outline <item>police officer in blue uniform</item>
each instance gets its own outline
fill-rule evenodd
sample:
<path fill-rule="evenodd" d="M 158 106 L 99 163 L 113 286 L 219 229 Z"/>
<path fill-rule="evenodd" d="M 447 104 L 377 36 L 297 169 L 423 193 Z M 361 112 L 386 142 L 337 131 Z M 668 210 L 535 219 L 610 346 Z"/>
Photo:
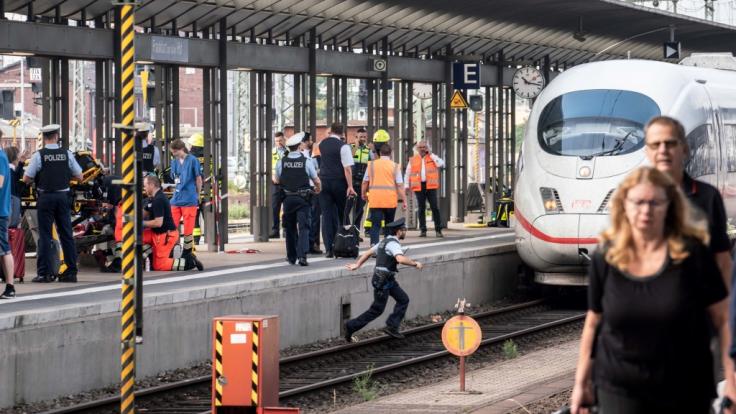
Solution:
<path fill-rule="evenodd" d="M 159 148 L 149 142 L 149 136 L 151 129 L 151 124 L 146 122 L 140 122 L 135 124 L 136 134 L 136 139 L 140 140 L 141 144 L 141 151 L 143 176 L 154 173 L 156 169 L 160 167 L 161 163 L 160 158 L 160 152 Z"/>
<path fill-rule="evenodd" d="M 317 171 L 312 159 L 306 157 L 299 149 L 305 134 L 301 132 L 289 138 L 286 143 L 289 152 L 287 156 L 279 160 L 276 166 L 273 178 L 273 182 L 281 187 L 284 192 L 283 211 L 283 219 L 286 236 L 287 261 L 292 264 L 298 263 L 302 266 L 308 266 L 307 257 L 309 250 L 309 242 L 311 203 L 311 198 L 321 190 L 321 184 L 317 175 Z M 310 184 L 310 179 L 313 183 L 314 190 Z"/>
<path fill-rule="evenodd" d="M 398 272 L 398 263 L 422 269 L 423 265 L 419 262 L 411 259 L 405 255 L 400 242 L 406 235 L 406 228 L 405 219 L 401 218 L 384 226 L 388 236 L 379 243 L 361 255 L 357 262 L 346 266 L 350 270 L 355 270 L 361 267 L 371 256 L 376 255 L 376 264 L 372 278 L 372 285 L 374 289 L 374 299 L 369 309 L 354 319 L 349 320 L 345 326 L 345 339 L 349 342 L 356 342 L 353 334 L 377 318 L 384 312 L 389 296 L 395 299 L 396 303 L 393 311 L 386 321 L 386 326 L 382 331 L 395 338 L 403 340 L 404 336 L 399 331 L 399 326 L 405 315 L 410 300 L 407 294 L 399 285 L 395 277 Z"/>
<path fill-rule="evenodd" d="M 52 224 L 55 223 L 67 267 L 64 273 L 58 275 L 59 282 L 77 282 L 77 255 L 71 225 L 71 199 L 69 193 L 69 182 L 72 177 L 82 181 L 82 169 L 76 161 L 72 152 L 58 146 L 60 125 L 46 125 L 42 129 L 44 148 L 33 154 L 28 167 L 24 173 L 23 181 L 28 184 L 35 180 L 37 194 L 37 210 L 39 235 L 37 257 L 37 276 L 31 281 L 43 283 L 53 282 L 56 277 L 52 268 L 52 256 L 51 252 L 52 234 Z"/>

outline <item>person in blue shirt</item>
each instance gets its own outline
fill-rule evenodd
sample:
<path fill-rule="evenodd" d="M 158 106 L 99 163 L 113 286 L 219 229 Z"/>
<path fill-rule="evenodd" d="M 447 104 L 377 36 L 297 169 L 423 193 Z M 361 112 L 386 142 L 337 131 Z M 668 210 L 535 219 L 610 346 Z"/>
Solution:
<path fill-rule="evenodd" d="M 71 199 L 69 193 L 69 181 L 73 177 L 82 182 L 83 178 L 82 170 L 71 151 L 60 147 L 58 143 L 60 126 L 55 124 L 42 127 L 44 148 L 34 153 L 24 174 L 23 180 L 27 185 L 34 181 L 38 195 L 37 200 L 38 230 L 39 234 L 37 257 L 37 276 L 31 281 L 39 283 L 53 282 L 56 278 L 55 271 L 52 267 L 51 243 L 52 239 L 52 226 L 55 222 L 67 269 L 62 274 L 58 275 L 59 282 L 77 282 L 77 268 L 76 264 L 77 254 L 71 226 Z"/>
<path fill-rule="evenodd" d="M 11 192 L 12 184 L 11 179 L 13 175 L 11 173 L 8 159 L 4 151 L 0 151 L 0 255 L 2 258 L 3 272 L 5 276 L 6 286 L 4 292 L 0 295 L 0 299 L 7 299 L 15 297 L 14 280 L 14 262 L 8 238 L 8 228 L 9 218 L 11 211 Z"/>
<path fill-rule="evenodd" d="M 193 233 L 199 203 L 199 195 L 201 191 L 203 182 L 201 164 L 193 155 L 189 154 L 185 144 L 180 138 L 171 142 L 170 147 L 173 157 L 171 165 L 171 176 L 175 184 L 175 191 L 170 201 L 173 220 L 177 228 L 183 217 L 183 229 L 182 233 L 184 244 L 182 258 L 193 253 L 194 244 Z"/>

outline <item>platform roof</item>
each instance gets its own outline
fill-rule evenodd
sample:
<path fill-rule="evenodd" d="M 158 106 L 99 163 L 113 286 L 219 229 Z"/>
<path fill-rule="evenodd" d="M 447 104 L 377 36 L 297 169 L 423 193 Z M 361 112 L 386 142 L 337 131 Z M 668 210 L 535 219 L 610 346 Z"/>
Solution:
<path fill-rule="evenodd" d="M 489 58 L 503 48 L 506 58 L 517 61 L 535 61 L 547 55 L 554 61 L 573 64 L 584 61 L 626 56 L 628 51 L 635 58 L 662 59 L 662 42 L 669 38 L 668 25 L 675 25 L 677 39 L 682 41 L 685 52 L 727 51 L 736 31 L 729 26 L 634 5 L 617 0 L 367 0 L 141 0 L 136 13 L 137 24 L 143 27 L 189 32 L 206 28 L 225 18 L 229 33 L 237 36 L 269 38 L 273 40 L 295 39 L 314 29 L 324 43 L 345 47 L 361 48 L 375 44 L 386 37 L 392 50 L 421 55 L 451 46 L 455 55 L 471 55 Z M 59 16 L 76 21 L 85 16 L 89 21 L 110 11 L 113 6 L 111 0 L 4 0 L 6 12 L 26 14 L 30 4 L 34 14 L 51 17 Z M 604 53 L 599 52 L 629 37 L 650 31 L 654 32 L 611 48 Z M 586 41 L 580 41 L 573 38 L 581 19 Z"/>

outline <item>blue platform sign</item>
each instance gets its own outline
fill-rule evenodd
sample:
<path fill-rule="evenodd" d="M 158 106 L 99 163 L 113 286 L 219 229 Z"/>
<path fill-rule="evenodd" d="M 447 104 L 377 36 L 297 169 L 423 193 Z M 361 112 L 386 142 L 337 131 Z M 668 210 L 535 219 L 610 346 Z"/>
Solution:
<path fill-rule="evenodd" d="M 465 90 L 470 89 L 480 89 L 480 63 L 470 63 L 460 62 L 458 63 L 453 63 L 453 85 L 454 89 L 461 89 Z"/>

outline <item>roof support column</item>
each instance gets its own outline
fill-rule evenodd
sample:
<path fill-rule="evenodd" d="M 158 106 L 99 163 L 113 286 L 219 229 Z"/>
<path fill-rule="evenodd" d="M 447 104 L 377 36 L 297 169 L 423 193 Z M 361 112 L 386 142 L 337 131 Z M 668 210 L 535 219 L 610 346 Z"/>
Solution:
<path fill-rule="evenodd" d="M 228 129 L 227 87 L 228 81 L 227 74 L 227 30 L 226 19 L 222 18 L 219 23 L 220 38 L 219 39 L 219 109 L 220 113 L 219 132 L 219 155 L 217 175 L 220 180 L 217 187 L 219 191 L 215 195 L 217 204 L 219 211 L 216 210 L 216 217 L 218 217 L 218 242 L 217 251 L 225 251 L 225 245 L 228 241 L 228 144 L 228 139 L 227 135 Z M 179 100 L 178 79 L 178 69 L 177 67 L 174 83 L 175 90 L 174 111 L 175 115 L 174 120 L 178 136 L 179 114 L 178 104 Z"/>
<path fill-rule="evenodd" d="M 317 124 L 316 103 L 317 99 L 316 78 L 316 54 L 317 40 L 316 29 L 310 29 L 309 42 L 309 88 L 309 99 L 308 103 L 309 107 L 309 131 L 316 143 L 317 137 Z"/>
<path fill-rule="evenodd" d="M 467 172 L 467 163 L 468 159 L 467 154 L 468 130 L 468 109 L 457 110 L 458 126 L 456 130 L 457 137 L 454 149 L 456 156 L 455 181 L 454 179 L 455 191 L 455 212 L 456 222 L 464 222 L 466 211 Z"/>
<path fill-rule="evenodd" d="M 483 195 L 484 197 L 485 215 L 485 220 L 490 221 L 491 211 L 495 210 L 494 205 L 491 181 L 492 168 L 491 165 L 491 143 L 492 123 L 491 106 L 493 103 L 490 86 L 486 86 L 484 89 L 485 94 L 484 111 L 484 118 L 485 122 L 484 129 L 484 176 L 485 180 L 477 180 L 480 182 L 486 183 L 480 187 L 484 189 Z"/>
<path fill-rule="evenodd" d="M 298 73 L 293 75 L 293 97 L 294 119 L 294 133 L 304 130 L 302 123 L 303 119 L 302 94 L 302 81 L 303 75 Z"/>
<path fill-rule="evenodd" d="M 402 138 L 403 129 L 402 114 L 403 116 L 402 99 L 402 81 L 388 81 L 391 82 L 393 93 L 393 104 L 394 108 L 393 113 L 393 127 L 390 135 L 391 137 L 389 142 L 392 148 L 393 155 L 392 159 L 396 160 L 400 160 L 401 156 L 399 144 Z M 386 95 L 388 96 L 388 91 L 386 91 Z"/>
<path fill-rule="evenodd" d="M 377 123 L 375 113 L 375 80 L 371 79 L 366 79 L 365 82 L 366 86 L 367 100 L 367 131 L 368 139 L 372 142 L 373 138 L 373 134 L 375 133 Z"/>
<path fill-rule="evenodd" d="M 384 70 L 381 74 L 381 119 L 380 124 L 382 129 L 388 130 L 388 88 L 389 90 L 388 72 Z M 382 40 L 382 58 L 386 60 L 388 59 L 388 38 L 384 37 Z"/>
<path fill-rule="evenodd" d="M 344 125 L 347 139 L 348 117 L 348 96 L 347 98 L 348 90 L 348 83 L 349 79 L 346 77 L 341 77 L 340 80 L 340 122 Z"/>
<path fill-rule="evenodd" d="M 505 158 L 504 145 L 505 129 L 506 125 L 505 118 L 505 101 L 504 97 L 505 93 L 503 86 L 503 78 L 504 56 L 503 50 L 498 52 L 497 73 L 498 84 L 497 89 L 497 116 L 498 116 L 496 132 L 496 147 L 494 151 L 496 155 L 495 159 L 496 177 L 493 190 L 497 193 L 496 200 L 502 196 L 504 179 L 504 169 L 506 162 Z"/>
<path fill-rule="evenodd" d="M 334 79 L 331 77 L 327 77 L 326 80 L 326 126 L 329 128 L 335 119 L 334 114 L 335 110 L 334 109 L 335 98 L 334 87 Z"/>
<path fill-rule="evenodd" d="M 444 88 L 445 92 L 441 104 L 444 111 L 444 130 L 442 135 L 439 140 L 439 146 L 436 151 L 442 159 L 446 161 L 446 167 L 442 170 L 440 192 L 440 211 L 445 213 L 441 218 L 441 223 L 442 227 L 446 227 L 449 219 L 448 214 L 451 210 L 451 203 L 450 196 L 452 193 L 452 172 L 454 165 L 454 154 L 452 142 L 452 138 L 454 127 L 452 112 L 449 107 L 449 100 L 452 95 L 452 61 L 450 57 L 452 54 L 452 49 L 449 45 L 446 49 L 447 60 L 445 64 L 445 79 Z"/>
<path fill-rule="evenodd" d="M 248 106 L 249 110 L 249 164 L 248 162 L 250 198 L 249 202 L 251 223 L 250 228 L 250 232 L 257 240 L 263 236 L 255 236 L 262 234 L 255 226 L 260 223 L 256 218 L 258 213 L 257 206 L 257 198 L 259 181 L 258 170 L 258 124 L 259 120 L 258 117 L 260 113 L 258 106 L 259 98 L 258 80 L 259 74 L 256 72 L 249 72 L 247 76 L 249 77 L 249 94 L 247 98 L 249 102 Z"/>

